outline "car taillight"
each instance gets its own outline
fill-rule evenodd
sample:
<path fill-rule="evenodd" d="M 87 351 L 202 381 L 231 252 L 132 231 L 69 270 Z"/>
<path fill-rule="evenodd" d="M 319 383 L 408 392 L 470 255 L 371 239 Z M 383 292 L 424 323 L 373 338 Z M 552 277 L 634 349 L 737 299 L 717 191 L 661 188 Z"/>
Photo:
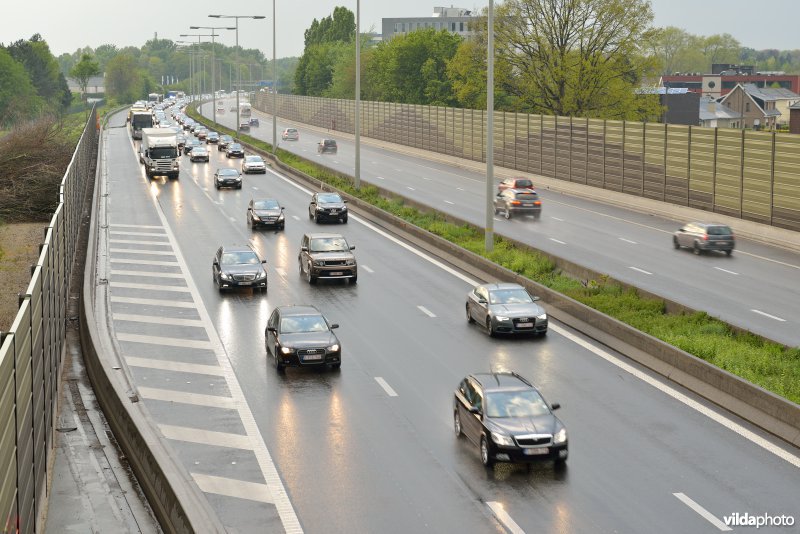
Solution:
<path fill-rule="evenodd" d="M 703 240 L 706 241 L 709 239 L 708 235 L 706 234 L 703 235 Z"/>
<path fill-rule="evenodd" d="M 541 201 L 536 201 L 535 200 L 534 205 L 538 206 L 541 205 Z"/>
<path fill-rule="evenodd" d="M 511 204 L 514 205 L 519 205 L 522 203 L 519 201 L 512 201 Z"/>

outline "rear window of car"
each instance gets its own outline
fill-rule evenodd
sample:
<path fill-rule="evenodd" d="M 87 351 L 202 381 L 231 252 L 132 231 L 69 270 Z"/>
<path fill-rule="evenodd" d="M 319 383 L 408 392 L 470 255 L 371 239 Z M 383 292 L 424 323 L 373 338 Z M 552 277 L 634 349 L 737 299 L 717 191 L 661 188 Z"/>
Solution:
<path fill-rule="evenodd" d="M 726 226 L 711 226 L 707 228 L 707 235 L 731 235 L 732 233 L 731 229 Z"/>
<path fill-rule="evenodd" d="M 290 128 L 285 131 L 290 134 L 297 133 L 297 130 L 293 128 Z"/>
<path fill-rule="evenodd" d="M 529 180 L 525 179 L 523 180 L 517 180 L 516 183 L 516 187 L 521 188 L 532 188 L 533 186 L 532 182 Z"/>
<path fill-rule="evenodd" d="M 336 146 L 336 141 L 334 140 L 325 140 L 324 143 L 325 146 Z"/>
<path fill-rule="evenodd" d="M 515 196 L 518 200 L 529 201 L 537 200 L 538 199 L 538 195 L 531 193 L 519 193 Z"/>

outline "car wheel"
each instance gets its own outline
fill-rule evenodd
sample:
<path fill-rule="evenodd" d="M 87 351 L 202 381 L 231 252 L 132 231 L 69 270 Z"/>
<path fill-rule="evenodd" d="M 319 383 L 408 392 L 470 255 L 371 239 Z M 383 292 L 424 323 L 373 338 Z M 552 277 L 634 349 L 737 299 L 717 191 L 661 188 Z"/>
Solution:
<path fill-rule="evenodd" d="M 242 188 L 242 184 L 239 184 L 237 187 L 237 189 L 241 190 Z"/>
<path fill-rule="evenodd" d="M 340 220 L 344 224 L 346 224 L 348 220 L 348 217 L 346 216 Z"/>
<path fill-rule="evenodd" d="M 460 416 L 457 410 L 455 411 L 454 412 L 454 429 L 456 437 L 460 437 L 463 435 L 463 431 L 461 423 Z"/>
<path fill-rule="evenodd" d="M 339 370 L 341 366 L 341 362 L 337 362 L 332 364 L 331 365 L 332 370 Z"/>
<path fill-rule="evenodd" d="M 490 455 L 488 443 L 486 437 L 482 435 L 480 443 L 480 450 L 481 460 L 482 464 L 486 467 L 491 467 L 494 465 L 495 461 Z"/>
<path fill-rule="evenodd" d="M 285 370 L 285 364 L 281 363 L 278 357 L 278 353 L 277 346 L 274 352 L 274 359 L 276 371 L 279 373 L 283 373 Z"/>
<path fill-rule="evenodd" d="M 317 211 L 315 211 L 312 218 L 314 222 L 314 223 L 318 224 L 319 222 L 319 218 L 316 212 Z"/>
<path fill-rule="evenodd" d="M 492 321 L 490 317 L 487 317 L 485 327 L 486 325 L 487 332 L 490 337 L 494 337 L 494 333 L 492 325 Z"/>
<path fill-rule="evenodd" d="M 498 213 L 498 209 L 496 205 L 494 207 L 494 214 L 497 215 Z"/>
<path fill-rule="evenodd" d="M 702 251 L 698 245 L 697 243 L 694 243 L 693 250 L 693 252 L 695 255 L 699 255 L 703 252 Z"/>
<path fill-rule="evenodd" d="M 539 220 L 541 215 L 539 214 L 534 214 L 534 218 L 535 220 Z"/>
<path fill-rule="evenodd" d="M 554 467 L 557 469 L 563 469 L 566 467 L 567 457 L 563 458 L 557 458 L 554 462 Z"/>
<path fill-rule="evenodd" d="M 512 218 L 511 211 L 507 206 L 505 209 L 504 218 L 508 220 L 509 220 Z"/>
<path fill-rule="evenodd" d="M 466 304 L 466 314 L 467 320 L 469 324 L 473 324 L 475 322 L 474 318 L 471 315 L 471 309 L 469 305 L 470 304 Z"/>
<path fill-rule="evenodd" d="M 317 278 L 312 275 L 312 269 L 310 264 L 307 264 L 306 269 L 306 280 L 307 280 L 309 284 L 316 284 L 317 280 Z"/>
<path fill-rule="evenodd" d="M 351 284 L 357 284 L 358 277 L 359 276 L 355 275 L 350 279 L 349 279 Z"/>
<path fill-rule="evenodd" d="M 673 237 L 673 245 L 675 249 L 681 249 L 678 239 L 675 237 Z"/>
<path fill-rule="evenodd" d="M 284 223 L 280 225 L 279 229 L 282 231 L 285 229 L 285 223 Z"/>
<path fill-rule="evenodd" d="M 726 250 L 725 253 L 727 256 L 731 256 L 732 254 L 732 249 L 728 250 Z"/>

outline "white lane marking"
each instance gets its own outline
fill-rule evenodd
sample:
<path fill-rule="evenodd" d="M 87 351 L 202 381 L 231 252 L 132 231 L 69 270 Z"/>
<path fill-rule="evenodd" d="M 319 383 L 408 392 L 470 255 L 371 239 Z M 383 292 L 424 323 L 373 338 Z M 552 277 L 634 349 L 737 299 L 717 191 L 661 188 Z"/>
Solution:
<path fill-rule="evenodd" d="M 284 269 L 275 267 L 277 268 L 274 268 L 275 271 L 279 276 L 284 277 L 286 276 L 286 272 Z"/>
<path fill-rule="evenodd" d="M 109 243 L 123 244 L 146 245 L 169 246 L 169 242 L 165 241 L 161 242 L 162 241 L 145 241 L 135 240 L 113 239 L 108 239 Z"/>
<path fill-rule="evenodd" d="M 407 189 L 411 191 L 415 191 L 415 188 L 408 186 L 406 186 L 406 190 Z"/>
<path fill-rule="evenodd" d="M 427 181 L 431 181 L 431 178 L 427 177 L 423 177 L 423 179 Z"/>
<path fill-rule="evenodd" d="M 365 265 L 361 265 L 361 268 L 365 270 L 366 272 L 370 273 L 374 273 L 374 270 L 369 267 Z"/>
<path fill-rule="evenodd" d="M 110 235 L 127 236 L 132 236 L 155 237 L 167 237 L 163 232 L 158 233 L 154 232 L 142 232 L 124 231 L 120 231 L 112 230 L 108 232 Z"/>
<path fill-rule="evenodd" d="M 673 495 L 721 531 L 731 531 L 732 529 L 727 526 L 723 522 L 693 500 L 684 494 L 682 493 L 673 493 Z"/>
<path fill-rule="evenodd" d="M 164 230 L 162 226 L 149 225 L 127 224 L 113 223 L 115 224 L 109 224 L 109 228 L 129 228 L 150 229 L 160 229 Z"/>
<path fill-rule="evenodd" d="M 192 309 L 196 308 L 195 302 L 184 302 L 172 300 L 148 299 L 143 298 L 127 297 L 111 296 L 111 302 L 130 304 L 148 305 Z"/>
<path fill-rule="evenodd" d="M 500 222 L 501 222 L 501 219 L 496 217 L 493 217 L 494 220 Z"/>
<path fill-rule="evenodd" d="M 191 475 L 199 487 L 203 492 L 255 501 L 270 504 L 274 503 L 273 497 L 267 485 L 233 479 L 229 478 L 197 473 L 191 473 Z M 302 532 L 302 530 L 288 530 L 286 532 Z"/>
<path fill-rule="evenodd" d="M 487 505 L 495 516 L 510 534 L 525 534 L 524 530 L 515 522 L 505 510 L 502 503 L 494 501 L 488 501 Z"/>
<path fill-rule="evenodd" d="M 382 180 L 384 180 L 384 178 L 380 176 L 377 176 L 377 179 Z"/>
<path fill-rule="evenodd" d="M 127 356 L 125 359 L 128 366 L 162 370 L 205 375 L 222 376 L 222 369 L 217 366 L 182 362 L 167 360 L 156 360 L 156 359 Z"/>
<path fill-rule="evenodd" d="M 716 269 L 729 274 L 736 275 L 738 276 L 739 273 L 732 271 L 719 267 L 713 267 Z"/>
<path fill-rule="evenodd" d="M 231 216 L 229 218 L 233 223 L 237 222 L 237 219 L 235 217 Z"/>
<path fill-rule="evenodd" d="M 188 293 L 191 291 L 186 287 L 178 287 L 161 285 L 145 284 L 111 281 L 110 284 L 113 287 L 133 289 L 152 290 L 157 291 L 180 292 Z"/>
<path fill-rule="evenodd" d="M 301 219 L 298 216 L 294 215 L 292 215 L 292 218 L 295 220 L 299 221 Z"/>
<path fill-rule="evenodd" d="M 147 255 L 175 256 L 172 251 L 167 251 L 159 250 L 161 251 L 152 250 L 136 249 L 114 248 L 109 248 L 109 252 L 116 253 L 138 254 Z"/>
<path fill-rule="evenodd" d="M 254 186 L 252 186 L 252 189 L 256 191 L 260 190 L 259 189 L 258 187 Z"/>
<path fill-rule="evenodd" d="M 179 347 L 202 349 L 212 349 L 213 347 L 209 341 L 199 340 L 192 340 L 160 336 L 154 336 L 126 333 L 117 333 L 117 339 L 121 341 L 157 345 Z"/>
<path fill-rule="evenodd" d="M 120 258 L 111 258 L 108 260 L 112 263 L 123 263 L 140 265 L 163 266 L 178 266 L 179 264 L 175 262 L 167 261 L 145 260 L 138 259 Z"/>
<path fill-rule="evenodd" d="M 135 387 L 141 398 L 170 402 L 174 402 L 199 406 L 214 407 L 229 409 L 236 409 L 236 403 L 234 398 L 215 395 L 208 395 L 156 388 L 144 387 Z"/>
<path fill-rule="evenodd" d="M 375 377 L 376 382 L 384 389 L 388 396 L 393 397 L 397 397 L 398 395 L 388 383 L 381 377 Z"/>
<path fill-rule="evenodd" d="M 644 274 L 650 275 L 654 274 L 650 272 L 633 266 L 629 266 L 629 269 L 631 269 Z"/>
<path fill-rule="evenodd" d="M 582 339 L 556 324 L 550 323 L 549 328 L 614 365 L 676 400 L 693 409 L 755 444 L 800 469 L 800 457 L 793 454 L 775 445 L 725 416 L 717 413 L 669 386 L 658 381 L 599 347 L 593 345 L 589 342 Z"/>
<path fill-rule="evenodd" d="M 627 239 L 622 237 L 618 238 L 618 239 L 624 242 L 626 242 L 630 244 L 634 244 L 634 245 L 638 244 L 638 243 L 632 240 Z"/>
<path fill-rule="evenodd" d="M 432 318 L 434 318 L 437 316 L 436 315 L 425 307 L 420 305 L 416 307 L 418 308 L 418 309 L 427 315 Z"/>
<path fill-rule="evenodd" d="M 187 427 L 159 424 L 158 426 L 164 436 L 169 439 L 206 445 L 251 450 L 251 442 L 246 435 L 228 433 L 222 432 L 210 431 Z"/>
<path fill-rule="evenodd" d="M 444 200 L 445 203 L 450 205 L 454 205 L 454 202 L 452 202 L 448 200 Z"/>
<path fill-rule="evenodd" d="M 187 319 L 158 316 L 131 314 L 115 313 L 111 316 L 117 321 L 138 322 L 152 324 L 160 324 L 178 326 L 200 327 L 204 326 L 201 320 L 195 319 Z"/>
<path fill-rule="evenodd" d="M 566 243 L 557 239 L 553 238 L 549 238 L 550 240 L 559 244 L 565 245 Z"/>
<path fill-rule="evenodd" d="M 775 320 L 782 322 L 786 322 L 786 320 L 782 318 L 775 316 L 759 310 L 755 309 L 751 309 L 750 311 L 772 319 Z"/>
<path fill-rule="evenodd" d="M 184 275 L 181 273 L 166 273 L 151 271 L 145 271 L 123 270 L 111 269 L 109 274 L 123 276 L 140 276 L 152 278 L 184 279 Z"/>
<path fill-rule="evenodd" d="M 553 219 L 557 221 L 563 222 L 564 220 L 564 219 L 557 217 L 550 217 Z"/>

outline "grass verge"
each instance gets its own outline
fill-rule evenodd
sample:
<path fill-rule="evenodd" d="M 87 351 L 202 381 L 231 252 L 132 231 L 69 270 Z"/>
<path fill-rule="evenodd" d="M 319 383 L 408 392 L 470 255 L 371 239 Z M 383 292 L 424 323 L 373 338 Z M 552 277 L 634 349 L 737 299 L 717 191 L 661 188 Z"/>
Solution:
<path fill-rule="evenodd" d="M 735 332 L 726 323 L 703 312 L 688 314 L 668 314 L 663 300 L 640 297 L 636 291 L 602 279 L 583 283 L 558 271 L 553 263 L 543 255 L 527 249 L 521 249 L 496 234 L 492 253 L 484 252 L 484 231 L 473 226 L 452 224 L 437 212 L 424 213 L 404 204 L 400 198 L 387 199 L 381 196 L 375 187 L 365 186 L 355 190 L 352 183 L 303 158 L 279 148 L 275 153 L 282 162 L 304 173 L 385 210 L 417 226 L 623 322 L 791 401 L 800 404 L 800 347 L 788 348 L 755 335 Z M 239 139 L 270 153 L 273 145 L 240 133 Z M 189 114 L 198 121 L 211 122 L 192 109 Z M 236 135 L 234 131 L 217 124 L 218 132 Z"/>

